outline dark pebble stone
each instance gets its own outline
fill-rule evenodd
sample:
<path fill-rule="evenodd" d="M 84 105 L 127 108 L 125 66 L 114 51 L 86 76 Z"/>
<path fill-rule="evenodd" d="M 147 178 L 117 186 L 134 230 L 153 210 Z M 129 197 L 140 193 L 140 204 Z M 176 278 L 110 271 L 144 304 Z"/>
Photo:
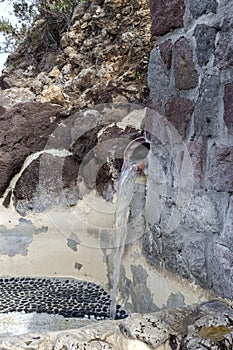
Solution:
<path fill-rule="evenodd" d="M 60 314 L 66 317 L 74 317 L 81 318 L 94 316 L 100 319 L 109 318 L 110 295 L 101 287 L 90 282 L 70 280 L 71 279 L 52 279 L 21 277 L 23 278 L 11 278 L 0 279 L 0 312 L 4 313 L 6 312 L 15 310 L 24 311 L 28 313 L 35 311 L 39 313 L 42 312 L 46 312 L 49 314 Z M 126 313 L 119 313 L 117 317 L 122 318 L 127 317 Z M 117 310 L 119 311 L 121 306 L 117 306 Z M 65 307 L 60 308 L 61 304 Z"/>
<path fill-rule="evenodd" d="M 71 317 L 78 318 L 83 317 L 83 313 L 78 311 L 72 311 L 71 313 Z"/>
<path fill-rule="evenodd" d="M 119 310 L 121 311 L 119 313 L 122 315 L 127 313 L 123 310 Z"/>

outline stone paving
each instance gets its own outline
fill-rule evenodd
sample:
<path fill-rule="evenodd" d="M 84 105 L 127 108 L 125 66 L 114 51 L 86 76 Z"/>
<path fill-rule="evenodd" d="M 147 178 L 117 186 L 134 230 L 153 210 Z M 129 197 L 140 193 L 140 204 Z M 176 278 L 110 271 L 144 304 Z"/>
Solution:
<path fill-rule="evenodd" d="M 0 278 L 0 313 L 19 312 L 31 313 L 32 312 L 60 315 L 66 318 L 88 318 L 101 320 L 110 318 L 110 305 L 111 301 L 110 296 L 102 287 L 93 283 L 73 279 L 53 278 L 36 278 L 23 277 L 19 278 Z M 122 319 L 127 317 L 127 313 L 117 304 L 116 319 Z"/>

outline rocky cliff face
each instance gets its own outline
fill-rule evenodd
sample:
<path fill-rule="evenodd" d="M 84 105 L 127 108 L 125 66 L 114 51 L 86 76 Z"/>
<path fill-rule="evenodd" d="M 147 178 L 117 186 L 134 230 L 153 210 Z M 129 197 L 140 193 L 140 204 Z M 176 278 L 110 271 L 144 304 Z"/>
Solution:
<path fill-rule="evenodd" d="M 70 108 L 74 106 L 82 108 L 92 104 L 102 103 L 122 100 L 130 102 L 145 102 L 148 92 L 146 79 L 149 54 L 151 47 L 151 33 L 150 28 L 151 24 L 148 0 L 138 1 L 111 0 L 101 1 L 87 1 L 79 1 L 75 10 L 69 30 L 62 35 L 60 49 L 45 48 L 40 37 L 43 25 L 43 19 L 36 23 L 29 36 L 25 41 L 9 58 L 1 80 L 1 88 L 8 90 L 7 95 L 12 94 L 22 95 L 21 90 L 16 92 L 14 88 L 24 88 L 30 99 L 42 102 L 57 103 Z"/>

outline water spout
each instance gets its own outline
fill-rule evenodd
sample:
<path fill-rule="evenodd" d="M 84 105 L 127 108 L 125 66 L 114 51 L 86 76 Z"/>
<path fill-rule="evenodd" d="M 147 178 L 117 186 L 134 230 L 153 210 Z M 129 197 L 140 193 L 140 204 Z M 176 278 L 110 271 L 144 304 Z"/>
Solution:
<path fill-rule="evenodd" d="M 147 166 L 147 156 L 150 150 L 150 144 L 146 139 L 145 137 L 141 136 L 131 141 L 125 149 L 123 157 L 124 159 L 123 170 L 125 166 L 126 167 L 128 168 L 133 166 L 135 170 L 144 171 L 144 170 Z"/>

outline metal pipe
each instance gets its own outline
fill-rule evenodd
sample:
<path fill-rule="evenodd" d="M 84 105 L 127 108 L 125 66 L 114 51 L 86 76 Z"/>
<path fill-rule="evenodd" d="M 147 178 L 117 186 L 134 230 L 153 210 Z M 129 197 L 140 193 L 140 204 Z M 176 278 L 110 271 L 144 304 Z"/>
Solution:
<path fill-rule="evenodd" d="M 150 144 L 146 139 L 146 138 L 142 136 L 137 138 L 130 142 L 126 148 L 125 149 L 123 157 L 124 157 L 124 166 L 129 167 L 135 167 L 135 170 L 137 170 L 141 171 L 145 168 L 147 167 L 147 156 L 150 150 Z"/>

